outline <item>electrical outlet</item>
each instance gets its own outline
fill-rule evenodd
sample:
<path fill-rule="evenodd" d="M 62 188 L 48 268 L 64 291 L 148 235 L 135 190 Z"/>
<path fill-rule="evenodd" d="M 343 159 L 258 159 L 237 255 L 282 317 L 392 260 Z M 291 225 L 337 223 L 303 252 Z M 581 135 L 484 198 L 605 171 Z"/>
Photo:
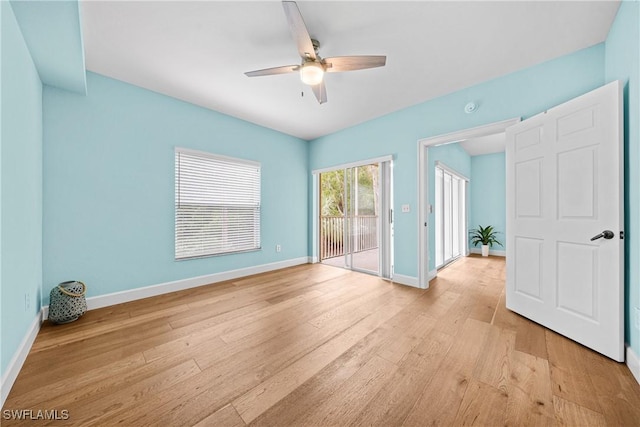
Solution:
<path fill-rule="evenodd" d="M 409 204 L 405 204 L 401 206 L 401 209 L 403 213 L 407 213 L 410 212 L 410 206 Z"/>
<path fill-rule="evenodd" d="M 281 252 L 281 245 L 277 244 L 279 245 L 276 245 L 276 252 Z"/>
<path fill-rule="evenodd" d="M 640 330 L 640 307 L 635 307 L 635 328 Z"/>
<path fill-rule="evenodd" d="M 26 292 L 28 293 L 25 293 L 25 311 L 26 311 L 30 310 L 31 304 L 31 302 L 30 293 Z"/>

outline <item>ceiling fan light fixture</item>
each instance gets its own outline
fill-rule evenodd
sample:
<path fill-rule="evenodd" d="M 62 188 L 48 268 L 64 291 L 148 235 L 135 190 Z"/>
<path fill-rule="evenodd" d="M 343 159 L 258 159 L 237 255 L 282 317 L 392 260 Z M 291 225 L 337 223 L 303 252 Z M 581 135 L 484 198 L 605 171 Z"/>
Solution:
<path fill-rule="evenodd" d="M 308 85 L 314 86 L 322 82 L 324 73 L 324 68 L 321 64 L 317 62 L 310 61 L 303 64 L 300 69 L 300 74 L 302 82 Z"/>

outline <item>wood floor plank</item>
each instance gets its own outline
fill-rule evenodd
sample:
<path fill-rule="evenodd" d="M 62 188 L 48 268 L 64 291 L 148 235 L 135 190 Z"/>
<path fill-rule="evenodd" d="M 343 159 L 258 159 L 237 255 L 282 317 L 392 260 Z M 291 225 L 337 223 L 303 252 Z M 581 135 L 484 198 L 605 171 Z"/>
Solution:
<path fill-rule="evenodd" d="M 436 294 L 435 289 L 429 289 L 429 290 L 421 300 L 422 302 L 422 311 L 427 315 L 435 319 L 439 319 L 447 313 L 460 297 L 459 293 L 452 292 L 447 290 Z M 436 288 L 446 289 L 446 286 L 432 285 Z"/>
<path fill-rule="evenodd" d="M 525 318 L 507 309 L 505 305 L 505 292 L 503 290 L 500 296 L 492 322 L 493 325 L 516 331 L 516 337 L 515 350 L 545 359 L 548 358 L 545 332 L 545 328 L 540 325 Z"/>
<path fill-rule="evenodd" d="M 175 315 L 169 316 L 166 320 L 173 329 L 178 329 L 183 328 L 190 331 L 199 331 L 208 327 L 219 323 L 223 320 L 227 320 L 241 316 L 250 313 L 254 313 L 261 309 L 272 306 L 272 304 L 265 301 L 260 301 L 228 310 L 226 306 L 219 311 L 207 308 L 202 310 L 189 310 Z"/>
<path fill-rule="evenodd" d="M 483 355 L 478 359 L 473 372 L 473 377 L 505 393 L 508 393 L 508 383 L 511 370 L 511 356 L 514 351 L 516 336 L 516 332 L 492 326 L 489 330 L 484 344 L 479 353 Z"/>
<path fill-rule="evenodd" d="M 458 298 L 455 301 L 444 314 L 438 317 L 438 321 L 434 327 L 435 329 L 453 336 L 457 335 L 468 318 L 476 302 L 475 290 L 467 294 L 463 294 Z"/>
<path fill-rule="evenodd" d="M 640 391 L 640 385 L 630 377 L 629 369 L 625 368 L 625 372 L 620 375 L 612 375 L 610 371 L 620 368 L 619 364 L 595 352 L 589 351 L 587 354 L 587 361 L 593 386 L 597 391 L 597 396 L 599 404 L 606 421 L 610 425 L 627 425 L 640 424 L 640 406 L 634 404 L 628 400 L 628 396 L 632 396 Z"/>
<path fill-rule="evenodd" d="M 451 425 L 475 425 L 479 426 L 500 425 L 505 425 L 505 415 L 507 399 L 508 397 L 506 393 L 491 386 L 474 379 L 471 379 L 461 403 L 455 419 Z"/>
<path fill-rule="evenodd" d="M 292 267 L 90 311 L 78 321 L 64 326 L 44 324 L 2 409 L 69 409 L 71 420 L 40 423 L 44 425 L 199 426 L 299 426 L 336 425 L 385 426 L 413 425 L 614 426 L 640 425 L 640 386 L 625 365 L 616 363 L 506 309 L 504 293 L 505 262 L 501 257 L 466 256 L 440 270 L 428 290 L 405 287 L 368 275 L 319 264 Z M 2 425 L 35 425 L 30 421 L 2 420 Z"/>
<path fill-rule="evenodd" d="M 510 354 L 510 374 L 508 380 L 508 399 L 506 413 L 506 424 L 516 426 L 555 426 L 554 408 L 548 361 L 519 351 L 515 351 Z"/>
<path fill-rule="evenodd" d="M 574 427 L 572 426 L 589 427 L 598 427 L 607 426 L 605 418 L 601 413 L 594 411 L 567 400 L 554 396 L 553 400 L 557 424 L 560 426 Z"/>
<path fill-rule="evenodd" d="M 545 327 L 521 317 L 518 322 L 516 330 L 516 341 L 515 350 L 526 353 L 540 358 L 547 359 L 548 355 L 545 332 Z"/>
<path fill-rule="evenodd" d="M 230 403 L 228 405 L 220 409 L 209 416 L 201 420 L 201 421 L 194 425 L 194 427 L 209 427 L 213 426 L 236 427 L 243 427 L 246 425 L 235 409 Z"/>
<path fill-rule="evenodd" d="M 129 311 L 117 308 L 119 306 L 112 306 L 88 311 L 75 322 L 69 324 L 61 325 L 53 324 L 48 320 L 44 321 L 38 334 L 38 338 L 43 340 L 52 339 L 70 334 L 72 330 L 85 329 L 90 325 L 96 326 L 101 324 L 130 318 Z"/>
<path fill-rule="evenodd" d="M 114 322 L 109 322 L 89 328 L 83 328 L 53 339 L 37 339 L 32 348 L 32 352 L 35 353 L 54 347 L 58 347 L 65 344 L 69 344 L 77 342 L 84 342 L 85 340 L 93 338 L 100 341 L 104 334 L 111 333 L 118 335 L 122 335 L 125 328 L 129 328 L 132 332 L 141 329 L 139 325 L 156 321 L 177 312 L 186 311 L 187 307 L 173 307 L 160 311 L 148 313 L 149 314 L 135 318 L 128 318 Z"/>
<path fill-rule="evenodd" d="M 590 350 L 547 329 L 546 334 L 553 393 L 557 396 L 599 413 L 602 412 L 598 397 L 598 391 L 593 384 L 590 365 L 585 363 L 590 355 Z"/>

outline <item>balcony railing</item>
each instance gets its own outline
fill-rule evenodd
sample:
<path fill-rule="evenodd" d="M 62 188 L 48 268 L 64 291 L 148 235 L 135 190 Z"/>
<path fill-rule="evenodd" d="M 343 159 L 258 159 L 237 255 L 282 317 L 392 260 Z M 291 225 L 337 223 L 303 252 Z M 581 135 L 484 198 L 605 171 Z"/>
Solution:
<path fill-rule="evenodd" d="M 334 257 L 345 255 L 344 235 L 345 218 L 342 216 L 321 216 L 320 257 L 321 260 Z M 347 234 L 351 244 L 352 252 L 359 252 L 378 248 L 378 234 L 377 229 L 378 217 L 373 215 L 359 215 L 346 219 L 351 228 L 351 232 Z"/>

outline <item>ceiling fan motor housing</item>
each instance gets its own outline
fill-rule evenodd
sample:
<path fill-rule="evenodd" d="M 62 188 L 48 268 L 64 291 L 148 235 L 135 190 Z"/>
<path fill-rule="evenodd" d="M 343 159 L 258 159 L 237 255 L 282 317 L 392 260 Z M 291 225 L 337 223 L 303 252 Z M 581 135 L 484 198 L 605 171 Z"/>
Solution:
<path fill-rule="evenodd" d="M 301 79 L 305 84 L 313 86 L 319 84 L 323 79 L 324 71 L 325 71 L 323 66 L 320 62 L 316 61 L 307 61 L 302 64 L 300 69 Z"/>

